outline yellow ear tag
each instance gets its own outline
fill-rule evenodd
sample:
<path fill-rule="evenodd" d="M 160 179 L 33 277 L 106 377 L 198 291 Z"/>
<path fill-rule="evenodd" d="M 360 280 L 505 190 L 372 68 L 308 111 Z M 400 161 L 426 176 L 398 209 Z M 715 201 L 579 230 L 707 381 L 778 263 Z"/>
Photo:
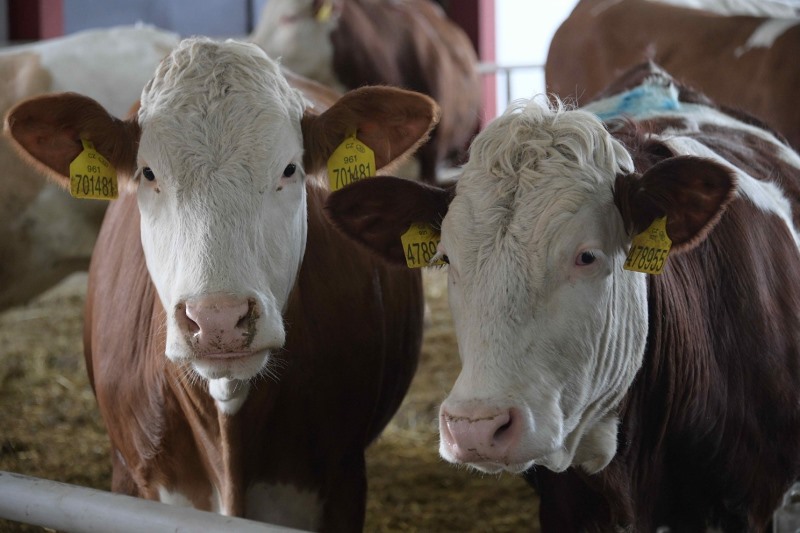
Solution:
<path fill-rule="evenodd" d="M 331 191 L 336 191 L 359 180 L 375 176 L 376 170 L 374 153 L 371 149 L 356 138 L 354 133 L 343 141 L 331 155 L 327 164 L 330 188 Z"/>
<path fill-rule="evenodd" d="M 69 170 L 70 178 L 70 192 L 73 197 L 87 199 L 94 199 L 109 200 L 118 198 L 118 189 L 116 171 L 109 161 L 95 150 L 93 143 L 82 139 L 83 150 L 70 164 Z"/>
<path fill-rule="evenodd" d="M 322 23 L 327 22 L 331 17 L 333 9 L 332 2 L 330 1 L 325 1 L 320 7 L 316 14 L 316 18 L 317 22 Z"/>
<path fill-rule="evenodd" d="M 447 263 L 440 259 L 432 263 L 429 261 L 436 255 L 438 245 L 441 239 L 440 233 L 427 223 L 412 223 L 408 230 L 401 236 L 401 240 L 405 254 L 407 264 L 409 268 L 418 268 L 428 266 L 443 265 Z"/>
<path fill-rule="evenodd" d="M 630 250 L 623 268 L 627 270 L 636 271 L 651 274 L 659 274 L 663 271 L 672 242 L 667 235 L 666 228 L 666 216 L 655 219 L 647 229 L 633 238 Z"/>

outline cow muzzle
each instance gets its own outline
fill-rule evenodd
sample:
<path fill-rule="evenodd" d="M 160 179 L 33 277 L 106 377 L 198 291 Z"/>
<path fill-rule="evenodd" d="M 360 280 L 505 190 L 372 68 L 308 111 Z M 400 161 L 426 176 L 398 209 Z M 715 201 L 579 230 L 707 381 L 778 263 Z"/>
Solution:
<path fill-rule="evenodd" d="M 201 375 L 208 379 L 226 378 L 249 379 L 258 373 L 267 361 L 271 351 L 281 348 L 285 339 L 281 316 L 276 310 L 268 309 L 267 313 L 257 297 L 220 293 L 215 293 L 188 298 L 179 302 L 174 308 L 174 318 L 184 350 L 177 358 L 190 361 Z"/>
<path fill-rule="evenodd" d="M 514 473 L 521 473 L 535 464 L 549 464 L 549 458 L 558 448 L 560 440 L 560 432 L 553 434 L 549 431 L 537 431 L 536 423 L 527 409 L 513 406 L 509 407 L 494 406 L 490 403 L 466 401 L 453 404 L 444 403 L 440 410 L 439 422 L 440 432 L 440 455 L 449 462 L 459 464 L 467 464 L 483 472 L 492 473 L 507 471 Z"/>

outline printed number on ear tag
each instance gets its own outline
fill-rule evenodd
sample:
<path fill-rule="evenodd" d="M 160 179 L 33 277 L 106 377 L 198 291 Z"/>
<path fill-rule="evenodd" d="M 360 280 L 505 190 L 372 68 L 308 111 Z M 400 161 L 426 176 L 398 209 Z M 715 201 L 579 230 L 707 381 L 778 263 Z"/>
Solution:
<path fill-rule="evenodd" d="M 375 159 L 373 151 L 359 140 L 352 134 L 346 138 L 332 154 L 327 162 L 330 190 L 335 191 L 360 180 L 375 176 L 376 172 Z"/>
<path fill-rule="evenodd" d="M 411 268 L 418 268 L 428 266 L 443 265 L 447 263 L 440 259 L 432 263 L 429 261 L 435 256 L 438 245 L 441 239 L 440 233 L 433 228 L 430 224 L 424 223 L 412 223 L 408 230 L 401 236 L 401 240 L 403 247 L 408 267 Z"/>
<path fill-rule="evenodd" d="M 623 269 L 651 274 L 661 274 L 664 268 L 672 242 L 667 235 L 666 228 L 666 216 L 655 219 L 647 229 L 633 238 L 630 250 L 623 267 Z"/>
<path fill-rule="evenodd" d="M 74 198 L 110 200 L 118 198 L 118 188 L 116 172 L 108 160 L 96 151 L 92 142 L 82 139 L 83 150 L 70 164 L 69 170 L 70 180 L 70 193 Z"/>

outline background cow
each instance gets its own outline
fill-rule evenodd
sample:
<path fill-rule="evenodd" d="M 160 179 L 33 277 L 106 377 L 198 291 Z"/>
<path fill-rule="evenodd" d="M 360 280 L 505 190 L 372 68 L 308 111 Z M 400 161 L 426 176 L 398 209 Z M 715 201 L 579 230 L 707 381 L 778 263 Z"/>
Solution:
<path fill-rule="evenodd" d="M 759 117 L 783 134 L 796 149 L 800 149 L 800 106 L 796 105 L 796 89 L 800 84 L 800 69 L 787 67 L 795 64 L 800 51 L 800 17 L 770 18 L 750 16 L 727 16 L 645 0 L 624 0 L 609 2 L 582 0 L 555 33 L 550 46 L 545 69 L 547 89 L 563 98 L 576 98 L 579 104 L 591 101 L 605 87 L 626 70 L 644 60 L 651 60 L 662 66 L 678 79 L 713 98 L 718 104 L 740 109 Z M 786 15 L 784 9 L 773 16 Z M 762 8 L 772 5 L 764 2 Z"/>
<path fill-rule="evenodd" d="M 386 84 L 418 91 L 433 97 L 442 108 L 441 119 L 428 144 L 421 147 L 417 154 L 420 165 L 419 174 L 424 181 L 435 181 L 437 164 L 446 160 L 458 162 L 478 126 L 481 92 L 476 53 L 467 35 L 455 24 L 447 18 L 439 6 L 429 0 L 404 0 L 400 2 L 379 0 L 269 0 L 261 14 L 259 24 L 250 39 L 291 70 L 329 86 L 345 90 L 367 85 Z"/>
<path fill-rule="evenodd" d="M 137 118 L 117 120 L 92 99 L 69 93 L 27 100 L 10 111 L 6 127 L 25 154 L 59 181 L 65 182 L 69 164 L 81 151 L 81 139 L 88 140 L 115 166 L 124 182 L 122 197 L 108 210 L 91 264 L 84 338 L 87 366 L 112 444 L 113 490 L 152 499 L 308 529 L 361 530 L 366 492 L 364 450 L 394 414 L 413 375 L 422 334 L 422 297 L 419 273 L 384 265 L 338 234 L 321 212 L 327 193 L 325 180 L 315 176 L 339 143 L 352 133 L 373 151 L 378 169 L 414 150 L 438 119 L 435 103 L 424 95 L 392 88 L 365 88 L 348 94 L 320 113 L 331 102 L 309 102 L 287 83 L 276 64 L 254 45 L 196 39 L 184 41 L 161 65 L 143 91 Z"/>
<path fill-rule="evenodd" d="M 107 203 L 74 200 L 68 193 L 23 162 L 4 137 L 0 139 L 0 230 L 4 237 L 0 242 L 0 310 L 22 303 L 57 283 L 70 273 L 88 268 L 91 254 Z M 15 103 L 38 94 L 66 91 L 76 91 L 96 99 L 116 116 L 126 116 L 158 63 L 179 41 L 178 35 L 148 27 L 138 26 L 86 31 L 62 38 L 5 48 L 0 51 L 0 68 L 2 88 L 0 92 L 0 112 L 4 115 Z"/>
<path fill-rule="evenodd" d="M 677 531 L 702 531 L 714 526 L 727 531 L 764 531 L 782 495 L 800 472 L 800 401 L 800 289 L 797 285 L 800 157 L 766 129 L 730 116 L 648 63 L 619 80 L 610 97 L 579 111 L 535 101 L 515 105 L 478 135 L 454 193 L 388 177 L 358 184 L 330 195 L 328 211 L 348 234 L 399 262 L 404 259 L 397 232 L 413 221 L 443 221 L 439 256 L 449 260 L 449 296 L 463 369 L 440 411 L 441 456 L 452 463 L 467 463 L 484 472 L 522 472 L 541 489 L 540 517 L 543 531 L 655 531 L 662 525 Z M 667 258 L 656 246 L 631 239 L 667 234 L 672 250 Z M 651 275 L 623 269 L 631 264 L 663 273 Z"/>

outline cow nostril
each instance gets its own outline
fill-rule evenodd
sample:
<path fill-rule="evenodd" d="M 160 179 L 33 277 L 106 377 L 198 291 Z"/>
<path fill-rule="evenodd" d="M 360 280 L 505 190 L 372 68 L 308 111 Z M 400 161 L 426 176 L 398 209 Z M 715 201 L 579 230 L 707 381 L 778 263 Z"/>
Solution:
<path fill-rule="evenodd" d="M 247 311 L 241 316 L 237 322 L 235 327 L 241 329 L 249 329 L 252 325 L 253 321 L 258 318 L 258 314 L 256 310 L 256 303 L 253 298 L 249 298 Z"/>
<path fill-rule="evenodd" d="M 510 411 L 503 415 L 502 414 L 504 420 L 506 421 L 500 420 L 501 424 L 496 429 L 492 437 L 492 441 L 496 443 L 504 442 L 502 441 L 513 438 L 514 422 L 514 418 L 512 412 Z"/>
<path fill-rule="evenodd" d="M 176 306 L 176 317 L 180 325 L 184 331 L 190 334 L 197 334 L 201 329 L 199 324 L 189 316 L 189 312 L 185 304 L 181 303 Z"/>

